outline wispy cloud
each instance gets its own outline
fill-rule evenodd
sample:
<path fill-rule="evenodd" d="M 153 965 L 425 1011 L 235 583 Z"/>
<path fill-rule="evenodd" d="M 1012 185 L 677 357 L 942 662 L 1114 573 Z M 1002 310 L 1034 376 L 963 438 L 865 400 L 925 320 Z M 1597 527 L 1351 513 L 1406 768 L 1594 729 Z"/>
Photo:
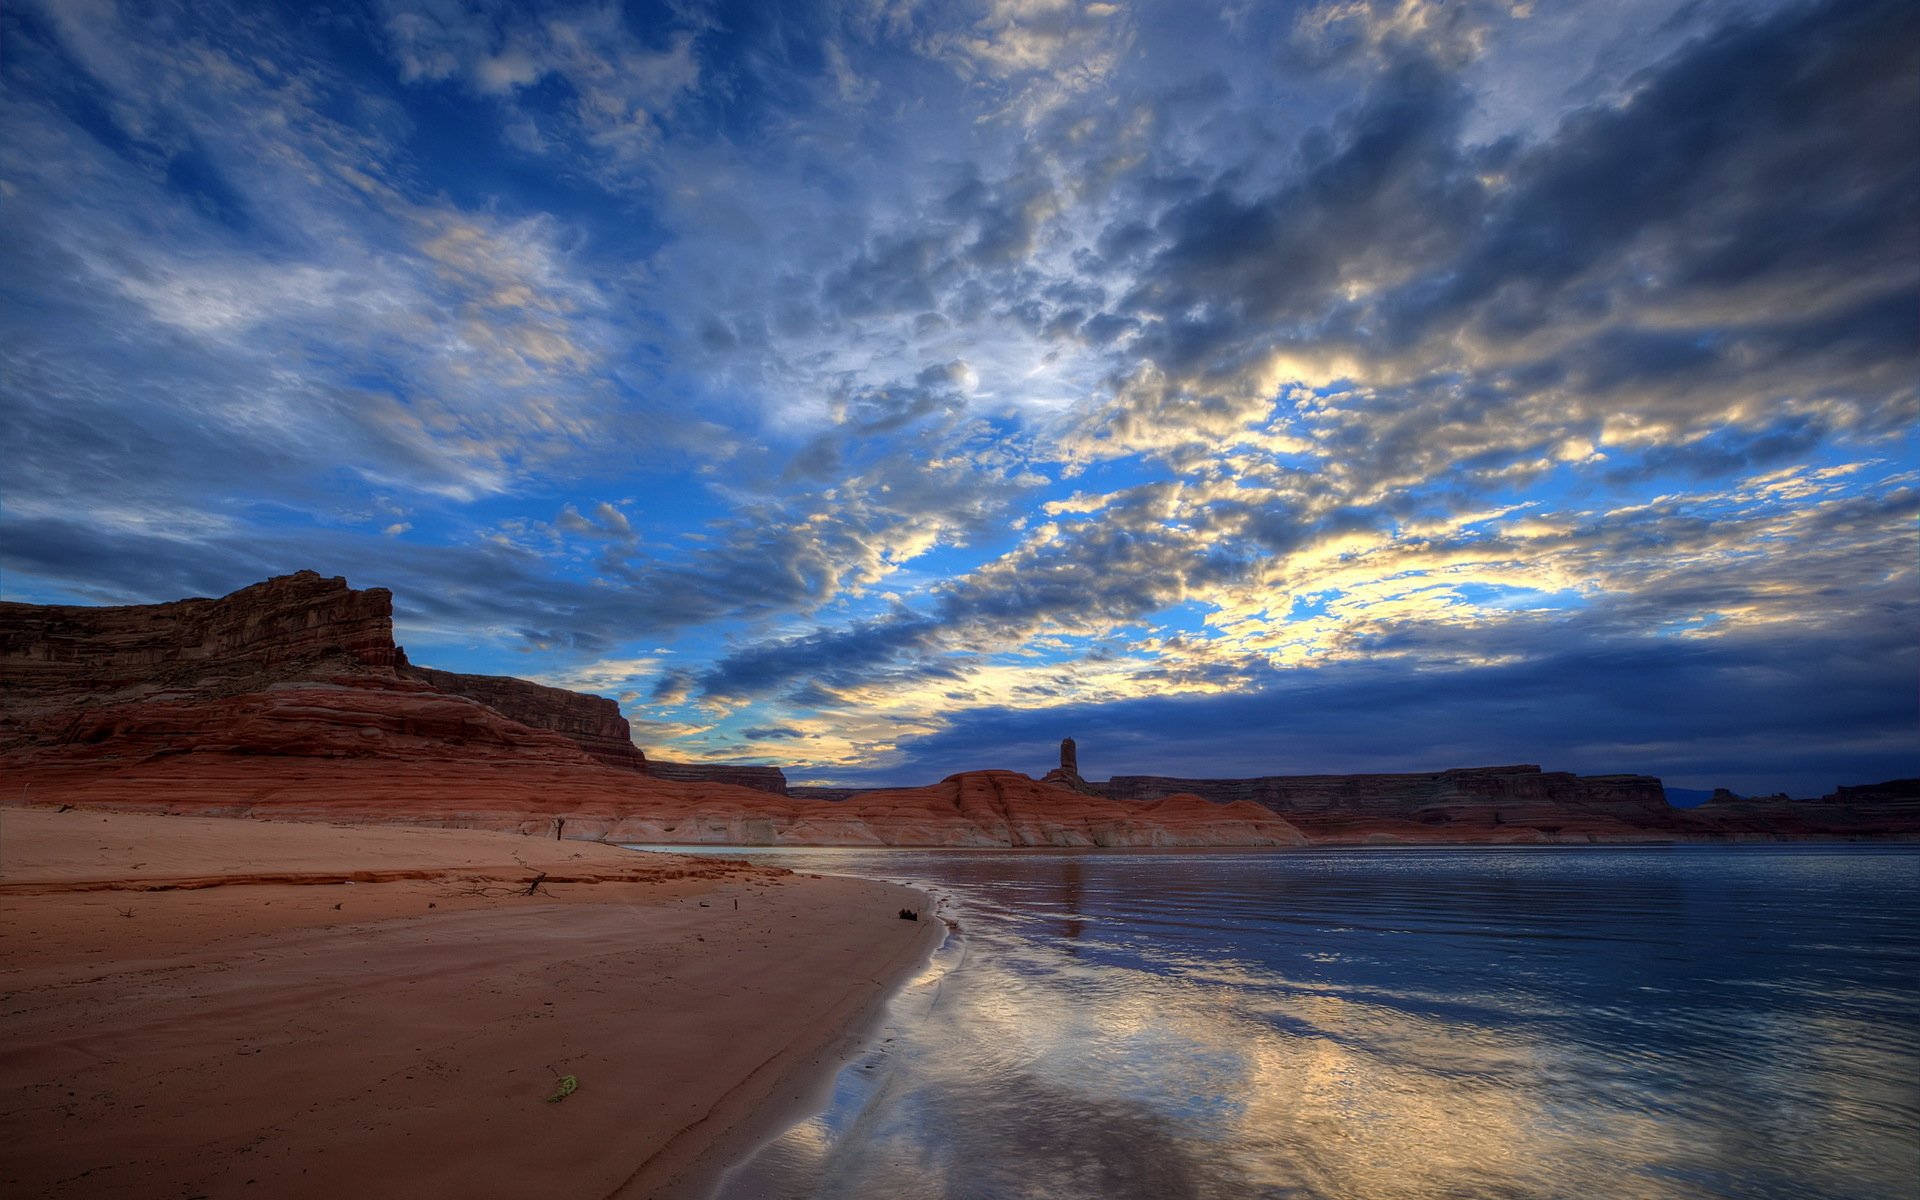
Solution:
<path fill-rule="evenodd" d="M 1913 6 L 1877 2 L 1573 7 L 1370 0 L 1293 6 L 1032 2 L 736 8 L 385 0 L 318 13 L 249 5 L 27 4 L 11 14 L 0 106 L 0 366 L 11 453 L 2 522 L 9 597 L 129 600 L 214 592 L 305 565 L 394 588 L 415 658 L 584 685 L 614 696 L 667 757 L 753 756 L 900 778 L 991 762 L 1031 741 L 1020 714 L 1109 738 L 1132 768 L 1255 760 L 1282 710 L 1311 706 L 1288 763 L 1327 770 L 1361 762 L 1372 710 L 1375 752 L 1414 767 L 1493 757 L 1687 773 L 1869 773 L 1898 763 L 1897 730 L 1911 732 L 1915 451 L 1920 172 L 1904 131 L 1920 113 Z M 1633 706 L 1634 673 L 1663 696 L 1710 686 L 1716 704 Z"/>

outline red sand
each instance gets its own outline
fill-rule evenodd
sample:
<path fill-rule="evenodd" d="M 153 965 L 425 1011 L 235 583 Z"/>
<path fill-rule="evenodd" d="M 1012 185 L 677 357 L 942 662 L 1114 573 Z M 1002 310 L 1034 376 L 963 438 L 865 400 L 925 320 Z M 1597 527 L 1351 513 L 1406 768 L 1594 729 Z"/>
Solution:
<path fill-rule="evenodd" d="M 929 948 L 939 924 L 896 918 L 919 894 L 879 883 L 806 877 L 734 864 L 473 831 L 347 828 L 254 821 L 9 808 L 0 810 L 0 1188 L 9 1197 L 649 1196 L 694 1189 L 784 1115 L 846 1048 L 853 1031 Z M 546 1101 L 560 1076 L 576 1076 L 579 1089 L 557 1104 Z M 537 896 L 519 894 L 541 872 L 548 877 Z"/>

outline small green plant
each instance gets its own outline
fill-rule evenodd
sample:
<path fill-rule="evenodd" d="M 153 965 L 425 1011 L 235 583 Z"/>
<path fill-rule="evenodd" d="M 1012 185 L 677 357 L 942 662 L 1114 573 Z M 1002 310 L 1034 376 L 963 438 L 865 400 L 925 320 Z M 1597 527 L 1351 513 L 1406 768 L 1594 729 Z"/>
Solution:
<path fill-rule="evenodd" d="M 558 1103 L 577 1089 L 578 1082 L 576 1077 L 569 1074 L 558 1079 L 554 1092 L 546 1098 L 548 1103 Z"/>

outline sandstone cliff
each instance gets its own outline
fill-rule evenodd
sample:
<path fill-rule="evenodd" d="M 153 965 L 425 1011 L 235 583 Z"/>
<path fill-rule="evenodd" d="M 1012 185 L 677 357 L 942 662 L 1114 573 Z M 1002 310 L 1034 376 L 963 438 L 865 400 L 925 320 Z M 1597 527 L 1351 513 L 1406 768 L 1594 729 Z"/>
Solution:
<path fill-rule="evenodd" d="M 1734 840 L 1861 839 L 1913 838 L 1920 835 L 1920 779 L 1901 779 L 1870 785 L 1841 787 L 1820 799 L 1798 800 L 1782 796 L 1747 798 L 1720 789 L 1707 803 L 1681 814 L 1682 826 L 1700 835 Z"/>
<path fill-rule="evenodd" d="M 344 579 L 302 571 L 241 589 L 222 598 L 115 607 L 0 605 L 0 751 L 20 761 L 83 759 L 120 762 L 158 755 L 222 753 L 330 758 L 483 758 L 577 764 L 585 757 L 642 771 L 645 764 L 614 701 L 514 680 L 456 674 L 412 666 L 392 640 L 392 596 L 386 589 L 351 589 Z"/>
<path fill-rule="evenodd" d="M 45 606 L 0 601 L 0 676 L 6 683 L 5 698 L 17 707 L 27 700 L 80 700 L 175 687 L 230 692 L 264 681 L 325 673 L 391 671 L 395 664 L 391 593 L 384 589 L 351 590 L 342 579 L 325 579 L 309 570 L 246 587 L 221 599 L 190 599 L 166 604 L 109 607 Z"/>
<path fill-rule="evenodd" d="M 442 692 L 472 699 L 519 723 L 560 733 L 574 741 L 596 760 L 608 766 L 640 772 L 649 770 L 645 756 L 632 742 L 630 726 L 614 699 L 577 693 L 511 677 L 463 674 L 412 665 L 402 657 L 401 672 Z"/>
<path fill-rule="evenodd" d="M 931 788 L 895 790 L 856 805 L 789 799 L 778 769 L 669 763 L 652 776 L 615 702 L 510 678 L 459 674 L 412 665 L 392 642 L 391 595 L 302 571 L 215 599 L 113 608 L 6 604 L 0 613 L 0 760 L 12 802 L 104 805 L 173 812 L 492 828 L 569 838 L 726 844 L 1053 845 L 1293 844 L 1299 835 L 1264 810 L 1185 799 L 1132 806 L 1088 798 L 1005 773 L 957 776 Z"/>
<path fill-rule="evenodd" d="M 97 804 L 168 811 L 478 827 L 574 838 L 676 843 L 938 846 L 1234 846 L 1380 842 L 1545 842 L 1804 837 L 1920 837 L 1920 781 L 1843 789 L 1822 801 L 1722 796 L 1684 814 L 1668 808 L 1657 780 L 1642 776 L 1578 776 L 1526 766 L 1391 775 L 1285 776 L 1219 780 L 1121 776 L 1101 785 L 1081 780 L 1071 738 L 1062 747 L 1062 765 L 1041 782 L 1006 771 L 965 772 L 924 788 L 789 790 L 776 768 L 645 762 L 615 702 L 518 680 L 415 668 L 392 642 L 391 595 L 302 571 L 211 600 L 106 608 L 0 603 L 0 760 L 10 802 Z"/>
<path fill-rule="evenodd" d="M 721 783 L 763 791 L 784 796 L 789 794 L 786 776 L 780 768 L 774 767 L 733 764 L 672 762 L 655 759 L 648 762 L 648 771 L 655 777 L 693 783 Z"/>
<path fill-rule="evenodd" d="M 1528 765 L 1447 770 L 1432 773 L 1255 777 L 1242 779 L 1193 779 L 1119 775 L 1101 786 L 1113 798 L 1139 801 L 1185 791 L 1211 800 L 1255 802 L 1285 817 L 1316 842 L 1455 841 L 1498 842 L 1559 842 L 1669 840 L 1683 832 L 1656 778 L 1636 775 L 1579 776 Z"/>

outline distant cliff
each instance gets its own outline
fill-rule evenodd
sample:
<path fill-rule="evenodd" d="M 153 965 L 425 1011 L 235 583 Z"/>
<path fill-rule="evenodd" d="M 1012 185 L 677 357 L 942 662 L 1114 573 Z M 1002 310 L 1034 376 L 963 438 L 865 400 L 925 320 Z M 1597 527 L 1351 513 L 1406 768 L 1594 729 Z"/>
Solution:
<path fill-rule="evenodd" d="M 505 753 L 568 760 L 580 751 L 606 764 L 641 771 L 646 765 L 615 702 L 508 678 L 456 674 L 412 665 L 393 641 L 391 592 L 383 588 L 351 589 L 344 579 L 302 571 L 255 584 L 218 599 L 197 598 L 151 605 L 100 607 L 0 604 L 0 748 L 45 754 L 95 752 L 118 757 L 203 750 L 332 758 Z"/>
<path fill-rule="evenodd" d="M 1736 840 L 1774 840 L 1828 838 L 1873 839 L 1920 837 L 1920 779 L 1900 779 L 1872 785 L 1844 786 L 1817 800 L 1795 800 L 1782 795 L 1752 798 L 1743 797 L 1718 789 L 1708 802 L 1683 813 L 1683 825 L 1706 836 Z"/>
<path fill-rule="evenodd" d="M 1185 791 L 1215 801 L 1241 800 L 1260 804 L 1287 818 L 1316 840 L 1626 840 L 1671 836 L 1679 830 L 1658 778 L 1635 775 L 1580 776 L 1521 765 L 1447 770 L 1432 773 L 1279 776 L 1232 779 L 1194 779 L 1120 775 L 1097 787 L 1118 799 L 1140 801 Z"/>
<path fill-rule="evenodd" d="M 790 794 L 784 771 L 776 767 L 712 763 L 692 763 L 655 760 L 648 761 L 648 772 L 658 778 L 697 783 L 720 783 L 759 790 L 782 796 Z"/>
<path fill-rule="evenodd" d="M 220 599 L 190 599 L 162 604 L 112 607 L 50 606 L 0 602 L 0 664 L 9 694 L 79 698 L 164 685 L 230 690 L 270 678 L 291 678 L 323 672 L 391 671 L 398 655 L 392 637 L 392 597 L 387 589 L 350 590 L 343 579 L 325 579 L 310 570 L 249 586 Z"/>
<path fill-rule="evenodd" d="M 838 804 L 789 798 L 778 768 L 645 762 L 616 703 L 507 677 L 469 675 L 416 666 L 393 644 L 391 594 L 303 570 L 219 598 L 114 608 L 0 605 L 0 760 L 13 802 L 103 805 L 184 813 L 491 828 L 567 838 L 726 844 L 997 846 L 1292 845 L 1303 841 L 1298 831 L 1257 805 L 1214 805 L 1190 795 L 1137 805 L 1077 794 L 1006 772 L 973 772 L 931 786 L 869 793 Z"/>
<path fill-rule="evenodd" d="M 555 688 L 512 677 L 462 674 L 413 665 L 402 660 L 401 674 L 424 682 L 444 693 L 463 696 L 483 704 L 520 723 L 560 733 L 580 744 L 594 759 L 612 767 L 641 772 L 650 769 L 645 756 L 632 741 L 629 723 L 613 699 Z"/>
<path fill-rule="evenodd" d="M 1920 839 L 1920 781 L 1909 780 L 1842 788 L 1822 799 L 1742 798 L 1723 791 L 1695 809 L 1675 809 L 1667 803 L 1659 779 L 1638 775 L 1580 776 L 1524 765 L 1457 769 L 1426 773 L 1290 776 L 1215 780 L 1123 775 L 1090 787 L 1121 800 L 1140 801 L 1185 792 L 1216 801 L 1247 801 L 1265 806 L 1294 824 L 1316 844 L 1375 842 L 1623 842 L 1687 840 Z"/>
<path fill-rule="evenodd" d="M 99 608 L 0 603 L 0 762 L 8 787 L 0 802 L 95 804 L 164 811 L 493 828 L 572 838 L 718 844 L 953 846 L 1238 846 L 1382 843 L 1616 842 L 1727 839 L 1920 837 L 1920 780 L 1843 789 L 1818 802 L 1719 795 L 1692 811 L 1668 808 L 1658 780 L 1638 775 L 1579 776 L 1520 765 L 1422 773 L 1194 779 L 1122 775 L 1103 784 L 1082 780 L 1073 739 L 1062 742 L 1061 765 L 1040 782 L 1008 771 L 969 771 L 921 788 L 790 788 L 777 767 L 646 762 L 616 702 L 506 677 L 457 674 L 411 664 L 392 640 L 392 595 L 302 570 L 213 599 Z"/>

